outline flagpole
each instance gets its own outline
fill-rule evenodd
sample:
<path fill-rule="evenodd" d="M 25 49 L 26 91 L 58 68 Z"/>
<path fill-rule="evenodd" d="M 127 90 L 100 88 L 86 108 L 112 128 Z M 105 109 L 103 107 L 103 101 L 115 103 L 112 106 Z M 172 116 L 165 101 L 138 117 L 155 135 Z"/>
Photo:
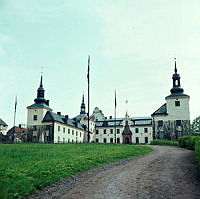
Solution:
<path fill-rule="evenodd" d="M 90 107 L 90 78 L 89 80 L 90 76 L 89 78 L 90 64 L 90 56 L 88 56 L 88 72 L 87 76 L 88 82 L 88 144 L 90 141 L 90 127 L 89 123 L 90 117 L 89 119 L 90 115 L 89 117 L 90 113 L 89 115 L 90 108 L 89 105 Z"/>
<path fill-rule="evenodd" d="M 13 137 L 15 133 L 15 125 L 16 115 L 17 101 L 17 97 L 16 95 L 15 102 L 14 115 L 14 132 Z"/>
<path fill-rule="evenodd" d="M 116 136 L 116 105 L 117 107 L 116 98 L 116 89 L 115 91 L 115 145 L 117 143 Z"/>

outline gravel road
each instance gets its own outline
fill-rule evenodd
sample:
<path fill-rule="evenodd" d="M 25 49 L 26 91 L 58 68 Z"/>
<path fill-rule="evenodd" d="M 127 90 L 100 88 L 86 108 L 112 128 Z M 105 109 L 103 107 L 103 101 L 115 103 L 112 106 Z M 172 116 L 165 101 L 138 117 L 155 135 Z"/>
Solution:
<path fill-rule="evenodd" d="M 29 197 L 29 199 L 35 198 L 40 199 L 52 198 L 59 199 L 200 199 L 200 173 L 194 163 L 194 154 L 192 151 L 176 147 L 156 146 L 151 146 L 155 151 L 151 153 L 140 157 L 133 158 L 115 163 L 111 163 L 74 176 L 72 178 L 64 179 L 59 182 L 40 191 Z"/>

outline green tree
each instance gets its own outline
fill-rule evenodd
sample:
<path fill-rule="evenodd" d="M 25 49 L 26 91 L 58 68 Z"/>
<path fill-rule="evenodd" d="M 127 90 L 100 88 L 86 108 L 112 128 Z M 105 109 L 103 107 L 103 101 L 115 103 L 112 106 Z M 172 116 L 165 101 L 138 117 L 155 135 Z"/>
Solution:
<path fill-rule="evenodd" d="M 200 135 L 200 116 L 196 118 L 195 118 L 190 126 L 190 131 L 192 135 Z"/>

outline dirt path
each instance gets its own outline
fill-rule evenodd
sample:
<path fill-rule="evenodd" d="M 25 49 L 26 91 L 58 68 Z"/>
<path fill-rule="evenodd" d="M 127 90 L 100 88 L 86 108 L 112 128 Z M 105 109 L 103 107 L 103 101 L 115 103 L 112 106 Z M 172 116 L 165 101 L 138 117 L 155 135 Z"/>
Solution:
<path fill-rule="evenodd" d="M 99 168 L 93 169 L 87 172 L 77 175 L 72 178 L 61 181 L 53 186 L 48 187 L 32 196 L 29 198 L 48 198 L 71 199 L 200 199 L 200 179 L 198 171 L 194 163 L 194 155 L 192 151 L 176 147 L 169 147 L 151 146 L 156 152 L 140 157 L 134 158 L 116 163 L 112 163 Z"/>

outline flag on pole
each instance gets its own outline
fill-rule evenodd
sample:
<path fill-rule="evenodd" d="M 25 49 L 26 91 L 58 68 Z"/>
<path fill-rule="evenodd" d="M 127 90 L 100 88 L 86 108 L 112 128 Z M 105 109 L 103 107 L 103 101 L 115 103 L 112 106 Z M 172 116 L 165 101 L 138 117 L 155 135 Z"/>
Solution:
<path fill-rule="evenodd" d="M 90 65 L 90 56 L 88 54 L 88 70 L 87 77 L 89 83 L 89 77 Z"/>

